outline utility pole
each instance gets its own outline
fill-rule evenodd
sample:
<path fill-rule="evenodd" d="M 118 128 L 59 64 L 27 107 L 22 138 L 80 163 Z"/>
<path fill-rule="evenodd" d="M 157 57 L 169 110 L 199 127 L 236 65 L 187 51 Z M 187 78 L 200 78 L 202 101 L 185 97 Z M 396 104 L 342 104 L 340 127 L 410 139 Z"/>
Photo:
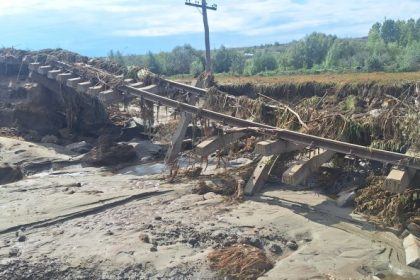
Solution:
<path fill-rule="evenodd" d="M 217 6 L 218 5 L 214 4 L 210 6 L 207 6 L 207 2 L 206 0 L 198 1 L 194 1 L 194 3 L 191 2 L 191 0 L 186 0 L 185 5 L 201 8 L 202 10 L 203 19 L 205 35 L 206 60 L 206 63 L 205 68 L 206 72 L 211 72 L 212 67 L 211 66 L 210 46 L 209 29 L 207 14 L 207 9 L 216 11 L 217 10 Z"/>

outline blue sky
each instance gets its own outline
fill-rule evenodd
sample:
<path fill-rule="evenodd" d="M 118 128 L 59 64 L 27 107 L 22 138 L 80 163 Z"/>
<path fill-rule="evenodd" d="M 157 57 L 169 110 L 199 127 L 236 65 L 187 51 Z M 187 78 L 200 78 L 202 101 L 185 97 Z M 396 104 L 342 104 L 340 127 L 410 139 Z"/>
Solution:
<path fill-rule="evenodd" d="M 65 48 L 85 55 L 96 56 L 106 55 L 110 49 L 119 50 L 126 54 L 167 51 L 178 45 L 188 43 L 199 49 L 204 49 L 203 28 L 201 15 L 197 9 L 184 5 L 185 0 L 7 0 L 0 0 L 0 46 L 34 50 L 44 48 Z M 420 0 L 307 0 L 208 0 L 209 4 L 218 3 L 218 12 L 209 11 L 209 20 L 211 32 L 211 45 L 213 49 L 223 44 L 228 47 L 249 46 L 277 42 L 283 43 L 298 39 L 314 31 L 337 35 L 341 37 L 355 37 L 366 36 L 371 25 L 377 21 L 383 22 L 384 18 L 405 19 L 420 17 Z"/>

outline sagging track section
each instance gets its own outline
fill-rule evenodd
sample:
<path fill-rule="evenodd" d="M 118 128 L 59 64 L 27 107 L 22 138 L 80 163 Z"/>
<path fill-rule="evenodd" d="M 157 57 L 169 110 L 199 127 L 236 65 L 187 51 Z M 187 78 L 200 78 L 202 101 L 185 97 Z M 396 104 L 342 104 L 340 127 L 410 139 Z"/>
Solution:
<path fill-rule="evenodd" d="M 420 159 L 418 155 L 397 153 L 353 144 L 279 128 L 261 123 L 245 120 L 218 112 L 201 108 L 191 101 L 206 97 L 207 90 L 158 77 L 147 82 L 147 84 L 111 74 L 106 71 L 85 63 L 75 63 L 71 64 L 56 60 L 50 60 L 44 64 L 36 63 L 30 63 L 31 58 L 15 62 L 22 64 L 28 64 L 31 79 L 42 84 L 54 92 L 63 87 L 70 87 L 78 92 L 97 97 L 105 103 L 110 104 L 124 100 L 138 98 L 149 101 L 157 105 L 162 105 L 174 108 L 184 116 L 181 122 L 187 122 L 186 115 L 194 115 L 200 118 L 212 120 L 219 123 L 233 127 L 222 139 L 206 140 L 197 146 L 201 152 L 200 156 L 208 156 L 202 152 L 212 152 L 218 141 L 224 143 L 237 140 L 238 133 L 250 132 L 269 136 L 272 140 L 257 143 L 255 152 L 261 154 L 263 158 L 253 175 L 254 181 L 248 183 L 244 193 L 251 194 L 260 189 L 270 168 L 263 167 L 272 161 L 271 157 L 288 151 L 301 149 L 318 150 L 318 154 L 314 153 L 313 158 L 306 164 L 297 169 L 290 174 L 283 176 L 283 181 L 292 184 L 296 183 L 323 163 L 329 160 L 334 153 L 344 154 L 349 156 L 391 164 L 407 171 L 413 171 L 420 170 Z M 172 139 L 172 146 L 166 158 L 169 163 L 179 155 L 181 145 L 174 145 L 184 139 L 185 129 L 188 124 L 182 123 Z M 189 96 L 186 102 L 181 102 L 176 98 L 178 93 Z M 237 97 L 227 95 L 228 99 Z M 400 177 L 404 178 L 405 174 L 403 172 Z"/>
<path fill-rule="evenodd" d="M 121 80 L 121 85 L 116 86 L 115 88 L 109 87 L 107 91 L 113 91 L 125 93 L 137 97 L 162 105 L 175 108 L 180 111 L 189 113 L 235 127 L 248 128 L 257 128 L 263 133 L 268 133 L 280 139 L 297 143 L 313 148 L 320 148 L 351 156 L 367 159 L 420 170 L 420 158 L 404 154 L 381 150 L 316 136 L 279 128 L 261 123 L 249 121 L 227 115 L 217 112 L 200 108 L 196 106 L 168 98 L 156 93 L 152 93 L 149 87 L 138 88 L 131 85 L 129 81 L 117 76 L 111 78 Z M 81 73 L 80 66 L 76 68 L 66 63 L 58 61 L 51 61 L 48 66 L 41 66 L 39 63 L 31 63 L 29 68 L 34 73 L 33 78 L 42 73 L 48 74 L 53 69 L 61 69 L 65 72 L 71 72 L 73 76 L 77 76 Z M 203 97 L 207 90 L 165 79 L 161 79 L 166 83 L 166 86 L 172 89 L 185 91 Z M 93 87 L 87 87 L 86 92 L 93 91 Z M 49 71 L 39 71 L 41 67 Z M 97 70 L 104 74 L 104 70 Z M 92 68 L 92 66 L 86 66 Z M 46 67 L 51 66 L 51 68 Z"/>

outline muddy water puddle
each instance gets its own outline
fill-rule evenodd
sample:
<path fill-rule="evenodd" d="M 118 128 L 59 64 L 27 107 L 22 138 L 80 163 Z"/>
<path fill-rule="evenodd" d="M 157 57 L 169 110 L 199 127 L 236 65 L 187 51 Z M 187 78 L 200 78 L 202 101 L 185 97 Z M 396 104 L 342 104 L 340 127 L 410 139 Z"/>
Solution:
<path fill-rule="evenodd" d="M 50 176 L 64 176 L 77 177 L 84 176 L 93 172 L 101 171 L 105 170 L 103 168 L 85 167 L 84 167 L 80 164 L 73 164 L 75 165 L 70 165 L 60 168 L 52 168 L 46 169 L 40 172 L 34 173 L 27 177 L 30 178 L 42 178 Z"/>
<path fill-rule="evenodd" d="M 135 175 L 139 176 L 150 175 L 154 175 L 159 174 L 164 172 L 168 167 L 166 164 L 162 163 L 150 163 L 146 164 L 138 165 L 126 168 L 125 168 L 119 172 L 122 174 L 127 175 Z"/>
<path fill-rule="evenodd" d="M 132 166 L 122 169 L 119 173 L 126 175 L 134 175 L 138 176 L 153 175 L 161 174 L 170 169 L 170 166 L 164 163 L 160 162 L 154 162 L 152 163 L 146 163 L 138 165 Z M 252 160 L 245 158 L 238 158 L 238 159 L 227 161 L 225 166 L 220 165 L 216 159 L 209 159 L 207 167 L 204 166 L 204 164 L 201 165 L 204 168 L 202 174 L 207 175 L 213 174 L 222 171 L 229 169 L 236 168 L 246 165 L 251 164 Z M 181 168 L 188 168 L 193 166 L 192 161 L 186 158 L 181 158 L 178 162 L 178 166 Z M 200 166 L 199 164 L 195 164 L 195 166 Z"/>

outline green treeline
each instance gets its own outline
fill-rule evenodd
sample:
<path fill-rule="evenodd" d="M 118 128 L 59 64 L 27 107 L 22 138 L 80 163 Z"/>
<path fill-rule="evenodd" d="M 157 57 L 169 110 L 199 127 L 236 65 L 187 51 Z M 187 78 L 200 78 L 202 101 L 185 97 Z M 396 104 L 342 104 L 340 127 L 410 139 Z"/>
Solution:
<path fill-rule="evenodd" d="M 227 48 L 223 46 L 216 50 L 212 50 L 213 71 L 217 73 L 227 73 L 235 75 L 253 75 L 260 74 L 269 75 L 293 73 L 349 72 L 354 71 L 386 71 L 390 72 L 405 71 L 420 71 L 420 19 L 411 19 L 407 21 L 386 19 L 383 23 L 375 23 L 371 28 L 367 38 L 354 39 L 350 38 L 339 38 L 321 33 L 313 33 L 300 40 L 285 44 L 276 43 L 252 47 L 238 48 Z M 162 52 L 155 54 L 150 52 L 145 55 L 124 55 L 117 51 L 110 51 L 108 58 L 126 66 L 133 65 L 147 67 L 153 72 L 166 75 L 191 74 L 196 76 L 204 70 L 204 52 L 193 48 L 189 45 L 175 47 L 171 52 Z"/>

